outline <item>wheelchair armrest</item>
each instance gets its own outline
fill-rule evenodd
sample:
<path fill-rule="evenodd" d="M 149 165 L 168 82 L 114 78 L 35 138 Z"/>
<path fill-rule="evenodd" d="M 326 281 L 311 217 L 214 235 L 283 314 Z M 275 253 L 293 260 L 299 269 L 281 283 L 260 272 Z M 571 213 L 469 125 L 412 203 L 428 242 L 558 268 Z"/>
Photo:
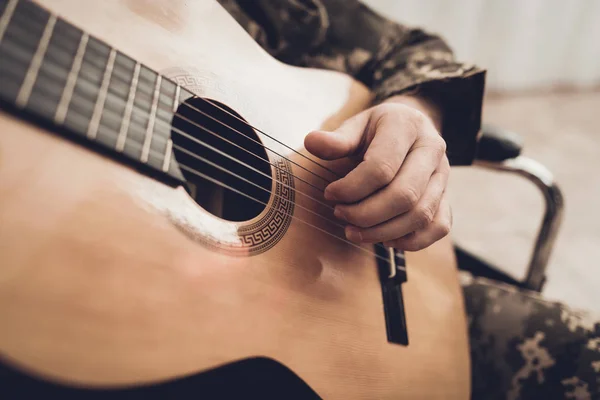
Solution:
<path fill-rule="evenodd" d="M 484 168 L 516 174 L 525 178 L 534 184 L 542 192 L 545 202 L 545 211 L 529 264 L 525 280 L 521 286 L 536 291 L 541 291 L 546 279 L 545 273 L 550 255 L 561 224 L 564 205 L 564 200 L 560 189 L 555 181 L 551 172 L 541 164 L 529 158 L 520 155 L 522 144 L 521 139 L 514 133 L 487 126 L 485 127 L 481 138 L 479 152 L 474 165 Z"/>
<path fill-rule="evenodd" d="M 489 125 L 484 125 L 482 128 L 482 135 L 479 140 L 478 145 L 477 161 L 478 160 L 493 162 L 500 162 L 509 159 L 518 157 L 520 155 L 523 145 L 523 140 L 518 134 Z"/>

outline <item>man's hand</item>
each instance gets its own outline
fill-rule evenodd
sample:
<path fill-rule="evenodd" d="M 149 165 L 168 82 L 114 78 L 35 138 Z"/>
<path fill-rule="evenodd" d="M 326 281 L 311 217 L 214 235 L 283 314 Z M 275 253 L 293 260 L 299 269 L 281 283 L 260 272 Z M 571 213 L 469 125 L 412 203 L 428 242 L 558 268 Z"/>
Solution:
<path fill-rule="evenodd" d="M 349 223 L 346 229 L 346 236 L 350 241 L 371 243 L 382 242 L 386 245 L 409 251 L 417 251 L 428 246 L 447 235 L 452 224 L 451 212 L 445 193 L 450 167 L 445 153 L 446 147 L 436 128 L 436 115 L 427 103 L 414 98 L 398 97 L 392 101 L 373 107 L 349 119 L 333 132 L 319 131 L 311 132 L 305 139 L 305 149 L 321 159 L 332 160 L 348 157 L 355 158 L 358 165 L 344 177 L 328 185 L 325 191 L 325 198 L 336 203 L 335 216 Z"/>

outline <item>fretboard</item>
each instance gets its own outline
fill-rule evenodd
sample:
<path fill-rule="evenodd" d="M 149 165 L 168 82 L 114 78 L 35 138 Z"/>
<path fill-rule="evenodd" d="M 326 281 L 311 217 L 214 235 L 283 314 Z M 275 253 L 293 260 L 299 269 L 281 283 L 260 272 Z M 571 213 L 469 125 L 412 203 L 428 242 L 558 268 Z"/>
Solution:
<path fill-rule="evenodd" d="M 171 136 L 171 122 L 179 104 L 193 95 L 168 79 L 29 1 L 23 0 L 0 0 L 0 101 L 2 108 L 14 111 L 74 140 L 101 150 L 105 153 L 171 181 L 184 181 L 173 155 Z"/>

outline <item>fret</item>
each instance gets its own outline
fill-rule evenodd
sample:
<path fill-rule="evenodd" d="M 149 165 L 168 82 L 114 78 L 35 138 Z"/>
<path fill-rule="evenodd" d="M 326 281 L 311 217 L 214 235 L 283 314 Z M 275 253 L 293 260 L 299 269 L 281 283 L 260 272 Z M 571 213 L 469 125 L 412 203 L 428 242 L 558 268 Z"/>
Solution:
<path fill-rule="evenodd" d="M 126 103 L 129 91 L 129 87 L 133 78 L 135 66 L 135 62 L 131 59 L 116 51 L 115 59 L 113 63 L 111 76 L 107 88 L 103 108 L 100 116 L 95 140 L 113 151 L 116 148 L 118 136 L 125 115 Z M 130 125 L 127 138 L 130 139 L 131 129 Z"/>
<path fill-rule="evenodd" d="M 164 182 L 180 182 L 184 179 L 173 154 L 173 144 L 170 138 L 173 103 L 181 96 L 181 90 L 174 83 L 67 22 L 50 13 L 34 1 L 0 0 L 0 109 L 37 123 L 43 123 L 46 128 L 88 147 L 98 150 L 103 147 L 105 154 L 134 165 L 147 173 L 158 174 Z"/>
<path fill-rule="evenodd" d="M 130 115 L 129 127 L 124 149 L 124 153 L 141 162 L 144 151 L 144 145 L 147 141 L 148 134 L 147 134 L 150 123 L 150 114 L 152 110 L 153 96 L 154 91 L 158 74 L 141 64 L 138 76 L 137 85 L 134 98 L 132 111 Z M 133 148 L 130 144 L 134 142 L 141 144 L 140 148 Z"/>
<path fill-rule="evenodd" d="M 18 0 L 10 0 L 7 5 L 0 19 L 0 42 L 1 42 L 11 20 L 17 5 Z"/>
<path fill-rule="evenodd" d="M 90 36 L 84 58 L 84 64 L 86 64 L 86 70 L 97 73 L 97 75 L 90 76 L 94 82 L 101 83 L 104 71 L 105 71 L 107 59 L 109 58 L 112 48 L 97 39 Z"/>
<path fill-rule="evenodd" d="M 8 40 L 9 36 L 15 42 L 19 44 L 26 45 L 27 48 L 32 48 L 34 53 L 38 45 L 47 22 L 49 21 L 50 15 L 48 14 L 47 18 L 40 22 L 32 20 L 22 15 L 27 11 L 23 10 L 22 4 L 28 3 L 28 1 L 22 1 L 15 11 L 13 18 L 9 25 L 5 34 L 5 40 Z"/>
<path fill-rule="evenodd" d="M 135 66 L 135 62 L 131 59 L 118 52 L 114 62 L 112 73 L 111 82 L 109 85 L 108 91 L 112 99 L 117 97 L 122 100 L 123 106 L 121 110 L 123 112 L 128 95 L 131 82 L 133 77 Z"/>
<path fill-rule="evenodd" d="M 145 95 L 144 97 L 135 95 L 137 99 L 147 99 L 152 101 L 154 92 L 155 84 L 158 74 L 150 69 L 143 65 L 142 65 L 138 82 L 138 92 L 142 93 Z"/>
<path fill-rule="evenodd" d="M 171 103 L 166 104 L 163 102 L 159 101 L 159 104 L 157 108 L 156 117 L 157 120 L 165 122 L 170 124 L 172 120 L 174 113 L 171 111 L 172 107 Z"/>
<path fill-rule="evenodd" d="M 149 156 L 147 163 L 147 165 L 151 166 L 159 170 L 162 170 L 165 158 L 165 154 L 168 143 L 167 142 L 171 136 L 171 125 L 156 118 L 155 122 Z"/>
<path fill-rule="evenodd" d="M 13 21 L 18 20 L 22 22 L 25 21 L 31 21 L 38 24 L 43 26 L 49 18 L 50 14 L 47 10 L 41 7 L 33 1 L 23 0 L 25 1 L 18 1 L 17 8 L 13 17 Z"/>
<path fill-rule="evenodd" d="M 86 35 L 89 39 L 89 35 L 81 30 L 71 25 L 64 20 L 59 18 L 55 26 L 54 33 L 60 40 L 57 41 L 57 47 L 68 51 L 70 54 L 76 50 L 79 43 L 80 43 L 82 36 Z"/>
<path fill-rule="evenodd" d="M 35 53 L 49 18 L 49 13 L 35 16 L 39 20 L 33 21 L 28 19 L 24 19 L 24 15 L 35 14 L 30 11 L 31 6 L 30 2 L 21 1 L 17 3 L 9 23 L 4 31 L 3 39 L 0 43 L 0 81 L 2 98 L 14 104 L 21 90 L 27 72 L 32 62 Z"/>
<path fill-rule="evenodd" d="M 176 113 L 177 109 L 179 105 L 180 87 L 179 83 L 178 85 L 177 83 L 175 94 L 173 100 L 173 113 Z"/>
<path fill-rule="evenodd" d="M 23 70 L 23 76 L 30 64 L 35 51 L 35 47 L 29 48 L 27 46 L 17 43 L 7 34 L 3 41 L 0 45 L 3 49 L 4 53 L 8 53 L 7 56 L 14 60 L 22 63 L 21 69 Z M 12 29 L 11 25 L 8 32 Z M 35 44 L 37 44 L 39 37 Z M 41 31 L 40 34 L 41 37 Z"/>
<path fill-rule="evenodd" d="M 55 122 L 59 124 L 64 123 L 68 108 L 68 106 L 71 100 L 76 81 L 78 77 L 84 54 L 87 44 L 89 38 L 88 34 L 84 33 L 81 38 L 75 57 L 68 75 L 66 83 L 58 106 L 54 118 Z"/>
<path fill-rule="evenodd" d="M 116 147 L 115 147 L 117 151 L 121 152 L 124 150 L 127 133 L 129 129 L 130 120 L 133 107 L 134 99 L 137 87 L 138 80 L 140 71 L 140 64 L 136 63 L 134 70 L 134 73 L 126 105 L 125 111 L 122 122 L 117 141 Z"/>
<path fill-rule="evenodd" d="M 56 15 L 51 15 L 47 23 L 41 38 L 37 49 L 34 55 L 16 100 L 16 105 L 21 108 L 26 105 L 36 79 L 47 47 L 49 43 L 56 20 Z"/>
<path fill-rule="evenodd" d="M 109 83 L 116 54 L 116 50 L 111 49 L 106 67 L 98 96 L 88 130 L 87 135 L 89 139 L 95 139 L 97 132 L 98 126 L 106 97 Z"/>
<path fill-rule="evenodd" d="M 140 160 L 145 163 L 148 161 L 148 156 L 152 139 L 154 127 L 154 123 L 156 116 L 156 110 L 158 102 L 159 93 L 162 76 L 158 75 L 156 82 L 150 114 L 146 132 L 146 136 L 144 142 L 141 156 Z"/>
<path fill-rule="evenodd" d="M 197 95 L 193 94 L 184 88 L 181 88 L 179 96 L 178 105 L 183 103 L 190 98 L 194 97 Z"/>
<path fill-rule="evenodd" d="M 173 143 L 171 139 L 170 138 L 167 140 L 167 144 L 165 152 L 163 165 L 162 168 L 163 172 L 168 172 L 171 160 L 172 152 L 172 147 Z"/>
<path fill-rule="evenodd" d="M 43 58 L 28 101 L 25 107 L 26 110 L 37 113 L 53 121 L 68 78 L 69 70 L 75 56 L 78 42 L 71 40 L 65 40 L 63 33 L 65 29 L 65 23 L 57 20 L 50 40 Z M 54 56 L 55 53 L 60 53 L 61 62 L 57 62 L 58 56 Z"/>
<path fill-rule="evenodd" d="M 6 38 L 0 44 L 0 96 L 11 103 L 16 99 L 24 77 L 27 68 L 30 63 L 33 51 L 27 52 L 15 45 Z"/>

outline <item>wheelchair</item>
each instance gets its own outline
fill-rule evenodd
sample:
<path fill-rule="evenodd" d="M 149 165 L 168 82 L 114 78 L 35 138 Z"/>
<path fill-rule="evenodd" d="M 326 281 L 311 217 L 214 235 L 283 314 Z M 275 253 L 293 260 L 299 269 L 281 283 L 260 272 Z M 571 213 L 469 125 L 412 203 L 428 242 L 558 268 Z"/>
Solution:
<path fill-rule="evenodd" d="M 522 141 L 518 134 L 485 124 L 482 129 L 477 156 L 473 165 L 477 167 L 520 176 L 526 179 L 537 187 L 542 193 L 545 203 L 545 209 L 541 224 L 533 249 L 524 280 L 520 281 L 503 272 L 501 266 L 495 265 L 459 246 L 454 246 L 459 268 L 466 271 L 477 277 L 483 277 L 532 291 L 541 292 L 545 283 L 547 266 L 562 220 L 564 205 L 563 195 L 551 172 L 544 166 L 535 160 L 521 155 Z"/>

